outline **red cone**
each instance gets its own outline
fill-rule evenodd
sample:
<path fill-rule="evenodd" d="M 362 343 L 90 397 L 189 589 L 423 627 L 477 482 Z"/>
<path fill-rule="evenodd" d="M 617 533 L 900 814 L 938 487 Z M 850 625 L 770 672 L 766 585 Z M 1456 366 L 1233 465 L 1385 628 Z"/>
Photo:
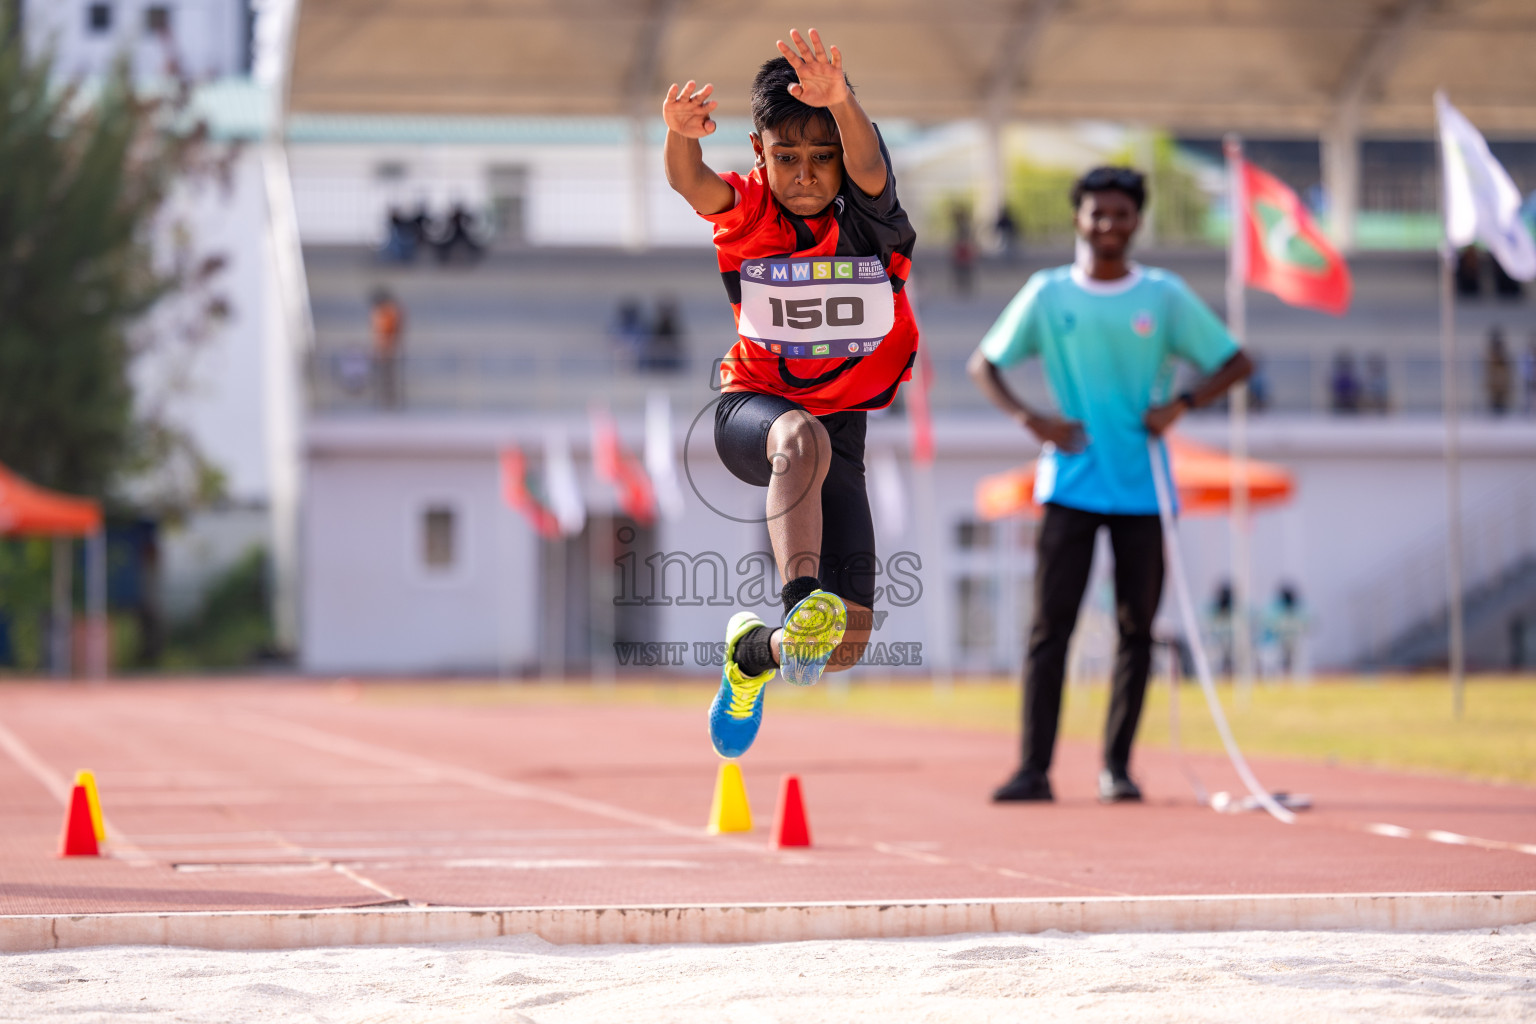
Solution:
<path fill-rule="evenodd" d="M 796 775 L 788 774 L 782 778 L 772 835 L 772 843 L 776 848 L 797 847 L 808 847 L 812 845 L 801 790 L 800 781 Z"/>
<path fill-rule="evenodd" d="M 92 821 L 89 798 L 84 785 L 74 785 L 67 809 L 60 841 L 59 856 L 99 856 L 99 850 Z"/>

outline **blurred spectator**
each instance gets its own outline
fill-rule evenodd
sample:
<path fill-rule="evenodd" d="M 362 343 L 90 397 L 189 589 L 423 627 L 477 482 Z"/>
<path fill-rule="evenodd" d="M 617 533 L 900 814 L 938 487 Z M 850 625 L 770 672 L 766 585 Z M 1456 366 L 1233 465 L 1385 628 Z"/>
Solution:
<path fill-rule="evenodd" d="M 1269 392 L 1267 375 L 1263 359 L 1256 353 L 1251 356 L 1254 364 L 1253 372 L 1246 383 L 1248 394 L 1248 407 L 1251 412 L 1264 412 L 1268 406 Z"/>
<path fill-rule="evenodd" d="M 1330 385 L 1331 391 L 1331 407 L 1333 412 L 1351 414 L 1358 412 L 1360 406 L 1361 386 L 1353 356 L 1346 351 L 1341 351 L 1335 356 Z"/>
<path fill-rule="evenodd" d="M 1528 415 L 1536 413 L 1536 332 L 1533 332 L 1526 349 L 1521 355 L 1519 363 L 1523 411 Z"/>
<path fill-rule="evenodd" d="M 683 340 L 679 314 L 675 300 L 666 297 L 658 302 L 656 315 L 650 334 L 641 353 L 639 368 L 643 371 L 668 373 L 681 371 L 684 367 Z"/>
<path fill-rule="evenodd" d="M 1016 223 L 1006 203 L 1000 207 L 994 226 L 999 243 L 1001 254 L 1006 263 L 1012 264 L 1017 256 L 1018 231 Z"/>
<path fill-rule="evenodd" d="M 1234 669 L 1233 632 L 1234 600 L 1233 587 L 1229 581 L 1223 579 L 1218 584 L 1207 615 L 1207 628 L 1216 656 L 1216 672 L 1229 676 Z"/>
<path fill-rule="evenodd" d="M 1523 294 L 1523 286 L 1521 282 L 1509 276 L 1496 258 L 1490 257 L 1495 295 L 1503 299 L 1519 299 Z"/>
<path fill-rule="evenodd" d="M 1307 623 L 1305 612 L 1294 584 L 1282 582 L 1263 614 L 1259 639 L 1260 661 L 1266 675 L 1281 674 L 1294 677 L 1302 672 L 1301 646 Z"/>
<path fill-rule="evenodd" d="M 1372 353 L 1365 356 L 1361 401 L 1361 407 L 1365 411 L 1381 414 L 1389 413 L 1391 407 L 1390 388 L 1386 359 L 1379 353 Z"/>
<path fill-rule="evenodd" d="M 643 319 L 642 307 L 638 300 L 627 297 L 619 301 L 610 330 L 610 340 L 614 351 L 615 365 L 630 370 L 638 368 L 642 354 L 648 342 L 649 333 Z"/>
<path fill-rule="evenodd" d="M 373 359 L 375 379 L 377 384 L 379 405 L 383 408 L 396 408 L 400 405 L 399 366 L 404 317 L 403 309 L 388 289 L 379 288 L 374 291 L 372 298 L 371 324 L 373 345 Z"/>
<path fill-rule="evenodd" d="M 427 245 L 432 226 L 432 221 L 424 201 L 419 201 L 413 214 L 405 220 L 405 225 L 416 248 Z"/>
<path fill-rule="evenodd" d="M 390 262 L 409 263 L 414 260 L 417 247 L 417 238 L 412 229 L 411 222 L 398 207 L 390 207 L 387 215 L 386 238 L 381 254 L 383 259 Z"/>
<path fill-rule="evenodd" d="M 1513 369 L 1501 328 L 1494 326 L 1489 331 L 1484 366 L 1485 386 L 1489 411 L 1498 417 L 1504 415 L 1509 408 L 1513 379 Z"/>
<path fill-rule="evenodd" d="M 471 264 L 478 262 L 484 251 L 483 245 L 475 239 L 471 231 L 473 220 L 471 215 L 462 203 L 455 203 L 451 209 L 445 224 L 444 235 L 434 244 L 439 264 L 449 264 L 458 250 L 462 249 Z"/>
<path fill-rule="evenodd" d="M 952 268 L 956 290 L 961 296 L 969 296 L 972 291 L 976 253 L 973 237 L 971 213 L 968 207 L 958 203 L 952 207 L 953 246 L 951 252 Z"/>
<path fill-rule="evenodd" d="M 1455 289 L 1458 296 L 1467 297 L 1477 297 L 1481 291 L 1480 253 L 1475 246 L 1467 246 L 1459 252 L 1454 272 Z"/>

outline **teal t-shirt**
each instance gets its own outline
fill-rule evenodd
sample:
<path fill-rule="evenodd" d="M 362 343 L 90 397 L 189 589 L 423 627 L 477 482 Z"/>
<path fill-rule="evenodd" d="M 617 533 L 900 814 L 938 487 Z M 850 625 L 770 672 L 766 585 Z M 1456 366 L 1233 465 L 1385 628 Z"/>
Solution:
<path fill-rule="evenodd" d="M 1239 349 L 1224 325 L 1177 275 L 1159 269 L 1135 267 L 1126 278 L 1110 282 L 1092 281 L 1080 268 L 1065 266 L 1039 271 L 1030 278 L 982 340 L 979 350 L 992 364 L 1004 368 L 1036 355 L 1043 360 L 1046 379 L 1062 416 L 1082 422 L 1087 444 L 1080 453 L 1066 453 L 1046 445 L 1036 472 L 1035 499 L 1086 511 L 1114 514 L 1156 514 L 1158 510 L 1142 417 L 1148 408 L 1167 401 L 1173 376 L 1172 356 L 1186 359 L 1207 374 L 1217 369 Z"/>

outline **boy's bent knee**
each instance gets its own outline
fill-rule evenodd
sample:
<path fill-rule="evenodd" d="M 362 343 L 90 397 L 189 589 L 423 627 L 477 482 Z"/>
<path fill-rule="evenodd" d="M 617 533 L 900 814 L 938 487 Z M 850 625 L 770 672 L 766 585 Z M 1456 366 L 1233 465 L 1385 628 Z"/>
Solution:
<path fill-rule="evenodd" d="M 771 460 L 776 456 L 787 457 L 792 469 L 799 463 L 810 461 L 823 472 L 826 468 L 831 456 L 830 438 L 823 424 L 809 413 L 799 410 L 780 415 L 772 424 L 768 438 L 768 454 Z M 780 471 L 776 463 L 775 470 Z"/>

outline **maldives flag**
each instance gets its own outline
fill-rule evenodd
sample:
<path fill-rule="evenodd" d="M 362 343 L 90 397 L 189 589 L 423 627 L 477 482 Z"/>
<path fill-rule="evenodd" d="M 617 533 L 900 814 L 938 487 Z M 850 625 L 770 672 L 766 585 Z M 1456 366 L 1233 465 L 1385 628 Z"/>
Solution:
<path fill-rule="evenodd" d="M 624 513 L 642 525 L 652 525 L 656 516 L 656 499 L 653 486 L 643 466 L 622 446 L 614 420 L 606 410 L 594 407 L 590 410 L 593 450 L 593 462 L 597 475 L 614 487 L 620 507 Z"/>
<path fill-rule="evenodd" d="M 500 455 L 503 497 L 510 506 L 522 514 L 542 537 L 553 540 L 561 535 L 559 520 L 543 499 L 543 489 L 533 477 L 523 452 L 515 447 L 508 447 Z"/>
<path fill-rule="evenodd" d="M 1242 167 L 1244 247 L 1247 265 L 1245 278 L 1247 285 L 1272 293 L 1291 304 L 1343 316 L 1350 304 L 1352 285 L 1347 265 L 1322 234 L 1294 191 L 1273 176 L 1244 161 Z"/>

